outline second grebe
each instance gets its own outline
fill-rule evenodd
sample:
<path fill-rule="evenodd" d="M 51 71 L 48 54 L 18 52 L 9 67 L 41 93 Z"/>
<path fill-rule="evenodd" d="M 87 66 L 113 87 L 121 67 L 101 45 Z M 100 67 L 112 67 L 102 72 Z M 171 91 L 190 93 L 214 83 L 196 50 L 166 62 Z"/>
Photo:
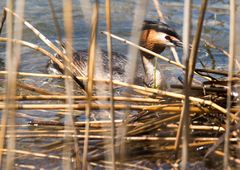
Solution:
<path fill-rule="evenodd" d="M 182 47 L 182 42 L 178 34 L 171 28 L 166 24 L 159 21 L 153 21 L 145 20 L 142 28 L 142 32 L 140 40 L 140 45 L 156 53 L 161 53 L 166 47 L 171 46 L 177 46 Z M 142 61 L 144 69 L 143 75 L 141 71 L 142 70 L 138 69 L 136 76 L 136 81 L 142 80 L 144 76 L 144 82 L 147 86 L 152 87 L 152 86 L 157 87 L 163 89 L 165 86 L 165 80 L 160 70 L 158 69 L 155 70 L 154 63 L 154 56 L 145 52 L 141 52 Z M 112 53 L 113 61 L 113 80 L 125 81 L 125 67 L 127 63 L 126 57 L 120 54 L 114 52 Z M 88 55 L 87 51 L 73 51 L 73 62 L 81 71 L 83 75 L 87 76 L 87 59 Z M 60 74 L 62 72 L 58 66 L 53 61 L 49 61 L 47 68 L 49 73 Z M 108 60 L 107 51 L 101 51 L 104 72 L 108 74 L 105 75 L 109 75 Z M 73 71 L 75 75 L 77 71 Z M 102 78 L 110 78 L 108 76 Z M 56 57 L 60 58 L 57 54 Z"/>

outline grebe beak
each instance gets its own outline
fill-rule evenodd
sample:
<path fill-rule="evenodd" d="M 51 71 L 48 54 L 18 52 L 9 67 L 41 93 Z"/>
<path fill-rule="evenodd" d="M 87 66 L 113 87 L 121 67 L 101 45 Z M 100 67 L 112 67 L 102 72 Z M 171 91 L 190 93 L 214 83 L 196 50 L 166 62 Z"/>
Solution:
<path fill-rule="evenodd" d="M 166 35 L 165 38 L 168 42 L 170 42 L 171 45 L 169 46 L 175 46 L 183 48 L 183 44 L 181 40 L 177 38 L 172 36 Z"/>
<path fill-rule="evenodd" d="M 182 48 L 183 48 L 183 42 L 178 40 L 172 40 L 171 42 L 176 46 Z M 188 46 L 189 49 L 192 49 L 192 45 L 190 43 Z"/>
<path fill-rule="evenodd" d="M 183 43 L 180 41 L 176 40 L 172 40 L 172 42 L 175 46 L 183 48 Z"/>

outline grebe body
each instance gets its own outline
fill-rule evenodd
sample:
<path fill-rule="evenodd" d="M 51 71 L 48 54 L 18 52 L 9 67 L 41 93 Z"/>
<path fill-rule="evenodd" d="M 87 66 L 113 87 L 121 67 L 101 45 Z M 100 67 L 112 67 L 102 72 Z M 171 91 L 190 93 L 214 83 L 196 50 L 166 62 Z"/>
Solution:
<path fill-rule="evenodd" d="M 143 25 L 142 32 L 140 39 L 140 45 L 156 53 L 160 53 L 164 51 L 166 47 L 177 46 L 182 47 L 182 43 L 181 39 L 177 33 L 170 27 L 166 24 L 158 21 L 153 21 L 145 20 Z M 143 80 L 146 85 L 150 87 L 155 87 L 163 89 L 166 87 L 165 80 L 164 76 L 159 68 L 155 69 L 154 62 L 154 56 L 145 52 L 140 52 L 143 68 L 143 72 L 138 65 L 135 81 L 139 84 Z M 113 80 L 125 81 L 126 76 L 125 75 L 125 67 L 127 63 L 126 57 L 118 53 L 114 52 L 112 53 L 113 61 Z M 74 50 L 73 55 L 73 62 L 81 71 L 83 76 L 87 76 L 87 59 L 88 55 L 87 51 L 81 51 L 75 52 Z M 103 64 L 104 78 L 109 78 L 109 71 L 108 56 L 106 51 L 102 50 L 99 54 L 102 56 Z M 47 68 L 49 73 L 60 74 L 62 72 L 58 66 L 53 61 L 49 61 Z M 78 75 L 75 70 L 73 72 L 77 77 Z M 57 54 L 56 57 L 60 58 Z"/>
<path fill-rule="evenodd" d="M 127 65 L 127 61 L 126 56 L 116 52 L 112 52 L 113 62 L 113 79 L 119 81 L 124 82 L 126 78 L 125 73 L 125 66 Z M 75 76 L 87 76 L 87 72 L 88 54 L 87 50 L 79 50 L 81 51 L 77 51 L 73 52 L 73 64 L 80 68 L 82 75 L 79 75 L 78 71 L 73 70 L 73 73 Z M 105 73 L 101 74 L 101 78 L 105 79 L 109 79 L 110 75 L 109 74 L 109 62 L 108 55 L 107 51 L 103 50 L 99 51 L 97 51 L 96 55 L 100 55 L 102 60 L 102 68 L 104 72 Z M 58 65 L 51 60 L 50 59 L 47 65 L 47 72 L 50 74 L 56 74 L 60 75 L 62 74 L 62 70 L 58 67 Z M 141 72 L 142 66 L 139 66 L 137 69 L 138 74 L 135 80 L 138 84 L 142 82 L 143 82 L 143 76 L 144 74 L 142 70 Z M 61 62 L 62 60 L 58 55 L 54 56 L 57 57 Z M 96 66 L 100 66 L 97 63 Z M 98 73 L 95 74 L 99 75 Z"/>

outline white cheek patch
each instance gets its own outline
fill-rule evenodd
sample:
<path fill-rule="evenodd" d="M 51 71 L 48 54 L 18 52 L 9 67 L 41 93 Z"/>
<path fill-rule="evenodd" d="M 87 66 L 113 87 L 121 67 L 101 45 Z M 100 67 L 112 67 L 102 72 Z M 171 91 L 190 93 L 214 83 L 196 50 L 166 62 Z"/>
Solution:
<path fill-rule="evenodd" d="M 173 46 L 175 45 L 164 37 L 168 36 L 170 36 L 164 33 L 160 32 L 158 33 L 157 34 L 157 39 L 162 42 L 162 44 L 166 45 L 167 46 Z"/>
<path fill-rule="evenodd" d="M 166 42 L 167 41 L 165 37 L 168 35 L 164 33 L 157 33 L 157 39 L 161 41 Z"/>

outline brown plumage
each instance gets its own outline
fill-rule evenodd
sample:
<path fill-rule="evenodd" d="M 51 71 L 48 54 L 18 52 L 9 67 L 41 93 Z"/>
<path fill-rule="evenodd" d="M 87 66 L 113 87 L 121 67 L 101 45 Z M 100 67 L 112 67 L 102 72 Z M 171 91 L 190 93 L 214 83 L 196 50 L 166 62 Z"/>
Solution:
<path fill-rule="evenodd" d="M 153 29 L 148 29 L 150 30 L 143 30 L 142 34 L 141 35 L 140 41 L 140 45 L 150 50 L 156 52 L 154 53 L 159 53 L 163 52 L 166 46 L 164 44 L 161 40 L 157 39 L 157 36 L 158 32 Z M 152 58 L 153 56 L 147 53 L 143 52 L 141 52 L 145 57 Z"/>

